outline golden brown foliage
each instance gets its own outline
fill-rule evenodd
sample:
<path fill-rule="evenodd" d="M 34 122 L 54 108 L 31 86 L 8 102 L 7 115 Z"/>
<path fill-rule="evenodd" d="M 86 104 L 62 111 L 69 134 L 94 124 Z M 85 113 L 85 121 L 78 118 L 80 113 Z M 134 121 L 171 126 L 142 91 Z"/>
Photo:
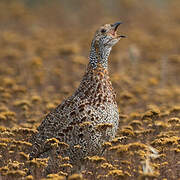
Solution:
<path fill-rule="evenodd" d="M 67 2 L 49 1 L 40 5 L 34 1 L 26 1 L 30 4 L 24 4 L 19 1 L 2 1 L 0 3 L 0 123 L 0 174 L 3 179 L 23 179 L 30 180 L 44 178 L 44 179 L 63 180 L 68 176 L 68 180 L 96 179 L 180 179 L 180 78 L 179 73 L 180 61 L 179 50 L 180 44 L 178 40 L 180 36 L 180 15 L 179 10 L 180 4 L 178 0 L 162 2 L 157 1 L 162 4 L 154 4 L 147 1 L 129 0 L 125 1 L 114 0 L 111 6 L 108 1 L 86 1 L 81 0 L 76 3 L 72 1 Z M 43 174 L 49 159 L 34 159 L 30 161 L 28 155 L 31 149 L 30 136 L 35 133 L 45 114 L 52 110 L 66 97 L 73 93 L 78 86 L 88 60 L 89 47 L 94 31 L 100 24 L 114 22 L 118 20 L 126 21 L 119 30 L 128 35 L 128 39 L 124 40 L 114 47 L 111 54 L 109 65 L 111 79 L 117 94 L 117 100 L 120 112 L 120 124 L 116 139 L 103 144 L 103 152 L 101 156 L 86 157 L 84 168 L 74 174 L 70 174 L 73 167 L 69 162 L 69 157 L 55 157 L 60 171 L 56 174 L 50 174 L 45 178 Z M 55 148 L 59 145 L 66 149 L 68 145 L 53 138 L 47 140 L 46 144 Z M 104 131 L 112 125 L 104 123 L 96 127 L 100 131 Z M 79 125 L 85 128 L 89 126 L 90 122 L 84 122 Z M 76 145 L 77 150 L 82 147 Z M 81 6 L 81 11 L 76 10 Z"/>

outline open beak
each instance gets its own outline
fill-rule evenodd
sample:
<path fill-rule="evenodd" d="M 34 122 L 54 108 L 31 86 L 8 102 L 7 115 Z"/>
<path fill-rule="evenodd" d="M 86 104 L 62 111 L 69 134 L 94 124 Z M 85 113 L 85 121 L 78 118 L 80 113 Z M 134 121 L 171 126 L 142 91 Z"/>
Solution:
<path fill-rule="evenodd" d="M 119 35 L 117 34 L 117 30 L 120 24 L 122 24 L 122 22 L 118 22 L 116 23 L 111 25 L 112 29 L 112 35 L 122 38 L 126 38 L 128 36 L 123 35 Z"/>
<path fill-rule="evenodd" d="M 119 25 L 123 23 L 122 22 L 118 22 L 116 23 L 112 25 L 111 25 L 115 32 L 116 31 L 117 31 Z"/>

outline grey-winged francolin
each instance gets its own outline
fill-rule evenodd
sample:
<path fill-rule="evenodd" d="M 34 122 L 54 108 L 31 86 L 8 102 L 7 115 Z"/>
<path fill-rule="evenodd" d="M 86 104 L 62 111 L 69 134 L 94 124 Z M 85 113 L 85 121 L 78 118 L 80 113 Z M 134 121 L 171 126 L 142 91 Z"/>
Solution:
<path fill-rule="evenodd" d="M 116 97 L 108 73 L 108 58 L 112 48 L 119 40 L 125 36 L 116 34 L 118 27 L 121 23 L 119 22 L 114 24 L 107 24 L 100 27 L 96 32 L 92 41 L 89 58 L 89 62 L 82 80 L 79 86 L 72 96 L 66 99 L 44 118 L 41 124 L 37 129 L 37 133 L 33 136 L 30 141 L 32 144 L 32 150 L 30 154 L 30 159 L 37 158 L 42 158 L 50 156 L 52 149 L 47 140 L 50 139 L 55 138 L 59 143 L 56 149 L 57 155 L 68 156 L 72 164 L 78 164 L 85 158 L 83 157 L 99 154 L 102 150 L 102 144 L 107 141 L 110 141 L 115 135 L 118 128 L 119 116 L 117 104 L 115 98 Z M 61 141 L 67 144 L 67 148 L 62 148 L 62 144 Z"/>

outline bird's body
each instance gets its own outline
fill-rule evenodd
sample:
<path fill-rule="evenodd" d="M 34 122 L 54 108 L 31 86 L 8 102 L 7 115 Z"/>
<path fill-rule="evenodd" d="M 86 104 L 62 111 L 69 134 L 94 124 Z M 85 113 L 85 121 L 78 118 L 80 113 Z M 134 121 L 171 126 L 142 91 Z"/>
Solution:
<path fill-rule="evenodd" d="M 115 94 L 112 87 L 107 71 L 99 67 L 98 70 L 94 70 L 90 69 L 86 72 L 82 81 L 79 87 L 73 95 L 67 99 L 53 111 L 47 115 L 45 119 L 42 123 L 38 128 L 38 134 L 36 135 L 37 147 L 34 146 L 34 152 L 33 157 L 37 157 L 41 156 L 46 148 L 43 146 L 46 140 L 50 138 L 55 138 L 61 142 L 66 142 L 69 146 L 66 150 L 66 155 L 70 157 L 70 159 L 74 161 L 77 157 L 79 159 L 84 157 L 87 155 L 91 155 L 96 154 L 100 151 L 102 143 L 109 140 L 114 137 L 117 129 L 118 125 L 119 118 L 117 105 L 115 99 Z M 106 132 L 103 132 L 98 125 L 103 125 L 101 124 L 105 124 L 113 127 L 107 127 Z M 80 145 L 80 149 L 73 148 L 78 145 Z M 80 153 L 80 156 L 72 151 L 79 151 L 76 153 Z"/>
<path fill-rule="evenodd" d="M 90 61 L 87 68 L 84 76 L 78 88 L 72 96 L 65 100 L 57 107 L 51 112 L 47 115 L 41 124 L 38 128 L 38 132 L 32 137 L 31 141 L 33 145 L 32 147 L 32 151 L 29 158 L 46 157 L 50 156 L 51 148 L 47 144 L 47 139 L 56 138 L 60 142 L 67 143 L 68 147 L 64 149 L 59 145 L 56 150 L 57 154 L 64 156 L 68 156 L 71 163 L 77 163 L 83 160 L 86 156 L 98 154 L 102 151 L 102 144 L 107 141 L 111 140 L 115 135 L 118 128 L 119 118 L 118 109 L 117 104 L 115 100 L 115 94 L 111 83 L 109 78 L 107 64 L 108 57 L 111 50 L 111 46 L 106 49 L 101 49 L 100 44 L 100 40 L 97 44 L 97 39 L 96 37 L 92 44 L 90 54 Z M 114 29 L 117 30 L 116 25 Z"/>

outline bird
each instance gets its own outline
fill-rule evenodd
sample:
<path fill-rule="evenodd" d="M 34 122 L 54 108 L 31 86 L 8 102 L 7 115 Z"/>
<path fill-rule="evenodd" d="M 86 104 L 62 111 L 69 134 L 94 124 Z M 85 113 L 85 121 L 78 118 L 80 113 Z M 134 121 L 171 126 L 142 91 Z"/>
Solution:
<path fill-rule="evenodd" d="M 111 83 L 108 71 L 108 59 L 113 46 L 122 38 L 127 36 L 117 34 L 119 25 L 123 22 L 117 22 L 115 23 L 102 25 L 96 32 L 91 44 L 89 58 L 89 62 L 86 68 L 85 73 L 80 83 L 79 87 L 75 90 L 74 94 L 66 99 L 46 116 L 38 128 L 36 133 L 31 137 L 30 141 L 32 144 L 32 148 L 29 157 L 30 160 L 37 158 L 46 158 L 51 156 L 52 148 L 49 144 L 50 141 L 58 141 L 55 153 L 64 157 L 69 157 L 71 164 L 79 164 L 83 161 L 85 157 L 100 154 L 102 150 L 103 143 L 112 140 L 115 136 L 118 129 L 119 121 L 119 114 L 116 99 L 116 94 Z M 62 142 L 68 147 L 62 148 Z"/>

